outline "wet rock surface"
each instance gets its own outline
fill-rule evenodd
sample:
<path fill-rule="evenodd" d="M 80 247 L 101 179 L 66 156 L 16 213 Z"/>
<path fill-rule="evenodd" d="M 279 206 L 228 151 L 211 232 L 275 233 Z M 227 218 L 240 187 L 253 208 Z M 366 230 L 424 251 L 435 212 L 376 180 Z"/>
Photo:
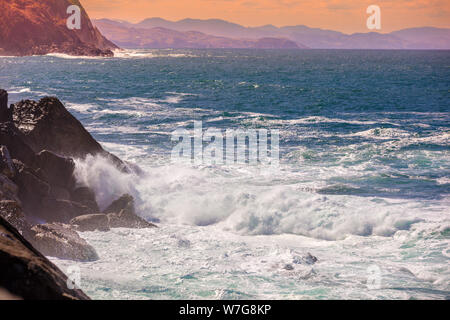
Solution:
<path fill-rule="evenodd" d="M 32 227 L 32 232 L 34 233 L 33 244 L 43 255 L 78 261 L 94 261 L 99 259 L 95 249 L 79 236 L 77 232 L 69 225 L 57 223 L 49 224 L 39 225 Z"/>
<path fill-rule="evenodd" d="M 9 178 L 13 178 L 15 175 L 15 168 L 9 152 L 9 151 L 6 146 L 0 146 L 0 173 L 4 175 Z"/>
<path fill-rule="evenodd" d="M 109 220 L 108 215 L 104 214 L 92 214 L 90 215 L 85 215 L 77 217 L 71 220 L 70 224 L 75 227 L 76 230 L 81 232 L 92 231 L 110 231 L 109 224 Z"/>
<path fill-rule="evenodd" d="M 95 212 L 100 212 L 100 211 L 96 198 L 95 194 L 93 190 L 87 187 L 77 187 L 71 194 L 71 200 L 75 202 L 77 202 L 89 208 Z"/>
<path fill-rule="evenodd" d="M 2 200 L 0 203 L 0 216 L 10 223 L 22 236 L 27 239 L 31 239 L 33 235 L 31 231 L 31 226 L 27 220 L 23 212 L 21 205 L 15 201 L 11 200 Z"/>
<path fill-rule="evenodd" d="M 15 297 L 18 298 L 36 300 L 89 300 L 88 296 L 78 289 L 72 290 L 67 287 L 67 276 L 37 250 L 12 226 L 4 218 L 0 217 L 0 288 L 2 288 L 2 295 L 10 299 Z"/>
<path fill-rule="evenodd" d="M 101 214 L 94 190 L 76 183 L 74 158 L 83 158 L 89 155 L 100 155 L 109 159 L 122 171 L 129 172 L 127 165 L 118 158 L 104 150 L 83 127 L 80 122 L 71 115 L 57 98 L 46 98 L 36 101 L 25 100 L 8 107 L 7 92 L 0 89 L 0 267 L 0 286 L 5 297 L 31 299 L 89 299 L 81 290 L 69 290 L 66 283 L 67 277 L 44 257 L 43 255 L 76 261 L 93 261 L 100 259 L 94 248 L 81 238 L 77 232 L 94 231 L 107 231 L 111 228 L 147 228 L 156 226 L 137 216 L 135 210 L 133 197 L 125 194 L 113 203 Z"/>
<path fill-rule="evenodd" d="M 135 212 L 134 199 L 131 195 L 126 194 L 116 200 L 109 206 L 103 212 L 107 214 L 109 221 L 109 228 L 147 228 L 156 227 L 156 225 L 148 222 L 142 218 L 138 216 Z"/>
<path fill-rule="evenodd" d="M 19 187 L 12 181 L 9 178 L 2 174 L 0 174 L 0 200 L 13 200 L 17 202 L 20 202 L 18 195 Z"/>
<path fill-rule="evenodd" d="M 6 90 L 0 89 L 0 122 L 5 122 L 12 121 L 12 111 L 8 106 L 8 94 Z"/>

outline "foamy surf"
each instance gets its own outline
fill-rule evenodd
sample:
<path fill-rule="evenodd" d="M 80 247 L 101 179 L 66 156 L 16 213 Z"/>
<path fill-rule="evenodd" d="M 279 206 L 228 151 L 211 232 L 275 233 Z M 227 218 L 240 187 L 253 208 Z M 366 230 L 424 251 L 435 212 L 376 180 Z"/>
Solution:
<path fill-rule="evenodd" d="M 106 59 L 110 57 L 92 56 L 80 56 L 72 55 L 61 53 L 49 53 L 44 56 L 51 57 L 53 57 L 62 59 L 77 60 L 81 59 L 84 60 L 97 60 Z"/>
<path fill-rule="evenodd" d="M 115 58 L 128 59 L 137 59 L 166 58 L 164 57 L 173 58 L 188 58 L 197 57 L 197 55 L 190 53 L 175 53 L 168 49 L 167 50 L 161 49 L 155 49 L 151 50 L 147 49 L 136 50 L 126 49 L 118 50 L 113 51 Z"/>
<path fill-rule="evenodd" d="M 40 76 L 39 91 L 58 95 L 71 111 L 107 150 L 141 167 L 144 175 L 124 175 L 104 159 L 92 158 L 76 161 L 78 182 L 96 190 L 101 207 L 126 192 L 135 196 L 138 214 L 151 221 L 159 221 L 159 230 L 114 229 L 106 233 L 91 232 L 82 235 L 98 250 L 100 261 L 80 265 L 83 289 L 93 298 L 181 299 L 191 298 L 230 299 L 279 298 L 296 299 L 384 299 L 446 299 L 449 295 L 448 249 L 450 222 L 448 127 L 449 114 L 446 109 L 448 52 L 428 52 L 332 52 L 324 50 L 293 52 L 257 50 L 134 50 L 128 57 L 87 60 L 59 59 L 52 57 L 28 57 L 4 60 L 2 72 L 6 86 L 18 91 L 28 87 L 33 91 L 15 94 L 12 101 L 35 95 L 34 77 Z M 202 121 L 203 130 L 276 129 L 280 132 L 280 166 L 278 172 L 241 165 L 183 165 L 171 162 L 172 131 L 185 128 L 191 135 L 194 120 Z M 374 291 L 368 287 L 368 270 L 380 270 L 381 286 Z M 54 260 L 64 270 L 74 262 Z M 308 265 L 308 253 L 317 258 L 317 262 Z M 17 73 L 31 78 L 18 82 Z M 390 81 L 401 77 L 401 84 Z M 382 57 L 387 64 L 378 64 Z"/>

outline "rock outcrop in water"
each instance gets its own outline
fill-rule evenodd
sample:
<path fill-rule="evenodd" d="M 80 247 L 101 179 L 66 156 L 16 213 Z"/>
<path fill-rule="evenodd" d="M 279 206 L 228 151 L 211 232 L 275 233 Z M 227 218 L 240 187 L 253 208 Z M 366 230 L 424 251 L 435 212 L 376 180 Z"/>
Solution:
<path fill-rule="evenodd" d="M 102 214 L 97 214 L 85 215 L 74 218 L 69 222 L 79 231 L 107 231 L 111 228 L 134 228 L 138 229 L 155 227 L 157 226 L 141 218 L 135 213 L 134 198 L 130 195 L 126 194 L 116 200 L 107 207 Z"/>
<path fill-rule="evenodd" d="M 76 230 L 81 232 L 92 231 L 110 231 L 109 224 L 109 219 L 107 214 L 99 214 L 84 215 L 75 218 L 70 221 L 70 223 Z"/>
<path fill-rule="evenodd" d="M 88 15 L 78 0 L 1 0 L 0 5 L 0 55 L 26 56 L 31 55 L 42 55 L 50 53 L 61 53 L 79 56 L 113 56 L 112 50 L 119 48 L 103 36 L 97 28 L 93 26 Z M 67 12 L 70 5 L 77 5 L 81 10 L 81 28 L 72 30 L 67 27 L 67 20 L 70 16 Z"/>
<path fill-rule="evenodd" d="M 36 249 L 37 249 L 43 254 L 47 256 L 60 257 L 58 258 L 79 261 L 95 261 L 99 258 L 94 248 L 88 244 L 85 240 L 80 237 L 77 232 L 72 229 L 70 225 L 68 225 L 57 223 L 51 224 L 33 226 L 32 231 L 34 234 L 32 243 Z"/>
<path fill-rule="evenodd" d="M 123 227 L 126 228 L 147 228 L 156 227 L 154 224 L 150 223 L 136 215 L 135 211 L 134 198 L 129 195 L 124 195 L 112 203 L 104 212 L 108 216 L 109 226 L 111 228 Z"/>
<path fill-rule="evenodd" d="M 34 152 L 39 152 L 43 150 L 49 150 L 61 156 L 75 158 L 83 158 L 89 155 L 102 155 L 111 159 L 121 166 L 126 167 L 117 157 L 105 151 L 95 139 L 89 134 L 78 120 L 70 114 L 61 102 L 57 98 L 51 97 L 47 97 L 38 101 L 24 100 L 13 105 L 13 119 L 15 125 L 23 135 L 25 141 Z"/>
<path fill-rule="evenodd" d="M 56 98 L 44 98 L 37 102 L 29 100 L 21 101 L 8 107 L 6 91 L 0 91 L 0 114 L 5 115 L 0 122 L 0 168 L 2 175 L 1 184 L 6 200 L 20 201 L 25 215 L 31 223 L 54 222 L 67 223 L 77 216 L 100 213 L 99 207 L 96 201 L 94 192 L 85 186 L 77 185 L 74 176 L 75 165 L 73 158 L 84 158 L 89 155 L 95 156 L 99 155 L 108 159 L 124 172 L 131 172 L 130 168 L 117 157 L 104 150 L 98 142 L 89 134 L 78 120 L 70 114 L 61 102 Z M 119 214 L 124 207 L 107 213 Z M 132 210 L 127 210 L 134 214 L 134 205 Z"/>
<path fill-rule="evenodd" d="M 8 105 L 8 93 L 4 90 L 0 89 L 0 122 L 3 122 L 12 121 L 12 110 L 9 109 L 7 103 Z"/>
<path fill-rule="evenodd" d="M 0 266 L 5 265 L 10 279 L 33 277 L 29 282 L 32 286 L 40 281 L 49 282 L 42 284 L 42 290 L 48 290 L 38 297 L 39 287 L 25 289 L 21 279 L 15 287 L 4 275 L 0 275 L 0 286 L 7 290 L 2 293 L 26 299 L 30 298 L 55 299 L 74 298 L 81 299 L 88 298 L 80 291 L 69 292 L 63 288 L 61 282 L 65 276 L 45 259 L 42 254 L 59 258 L 80 261 L 92 261 L 99 258 L 93 247 L 80 237 L 76 231 L 107 231 L 111 228 L 121 227 L 130 228 L 146 228 L 155 226 L 136 215 L 133 196 L 125 195 L 110 205 L 105 212 L 101 213 L 93 190 L 77 183 L 74 176 L 75 168 L 74 158 L 83 158 L 89 155 L 99 155 L 108 159 L 124 172 L 131 172 L 128 166 L 118 158 L 104 150 L 100 145 L 68 111 L 57 98 L 44 98 L 38 102 L 27 100 L 8 106 L 7 92 L 0 89 L 0 220 Z M 13 264 L 35 263 L 36 267 L 31 272 L 24 267 L 12 268 Z M 7 239 L 6 245 L 1 241 Z"/>

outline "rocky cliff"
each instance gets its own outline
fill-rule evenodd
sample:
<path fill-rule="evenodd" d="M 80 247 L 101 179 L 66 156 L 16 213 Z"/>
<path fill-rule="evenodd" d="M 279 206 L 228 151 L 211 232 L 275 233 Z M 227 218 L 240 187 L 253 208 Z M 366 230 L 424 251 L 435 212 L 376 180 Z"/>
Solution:
<path fill-rule="evenodd" d="M 66 276 L 47 260 L 43 255 L 78 261 L 93 261 L 100 258 L 94 248 L 81 238 L 78 231 L 107 231 L 111 228 L 149 228 L 155 226 L 136 215 L 133 196 L 127 195 L 122 196 L 101 212 L 96 200 L 96 193 L 86 186 L 78 184 L 74 176 L 75 165 L 74 158 L 83 158 L 89 155 L 100 156 L 114 164 L 119 169 L 130 174 L 140 174 L 118 158 L 104 150 L 98 142 L 89 134 L 78 120 L 70 114 L 59 100 L 53 97 L 44 98 L 39 101 L 24 100 L 8 106 L 8 93 L 0 88 L 0 284 L 0 298 L 49 299 L 84 299 L 88 297 L 78 290 L 69 290 L 66 285 Z"/>
<path fill-rule="evenodd" d="M 79 1 L 75 0 L 0 0 L 0 55 L 24 56 L 29 55 L 42 55 L 50 53 L 61 53 L 80 56 L 114 56 L 111 50 L 118 49 L 115 45 L 104 37 L 97 28 L 93 26 L 89 17 Z M 70 15 L 66 11 L 70 5 L 78 5 L 81 10 L 81 29 L 70 30 L 67 26 L 67 20 Z"/>

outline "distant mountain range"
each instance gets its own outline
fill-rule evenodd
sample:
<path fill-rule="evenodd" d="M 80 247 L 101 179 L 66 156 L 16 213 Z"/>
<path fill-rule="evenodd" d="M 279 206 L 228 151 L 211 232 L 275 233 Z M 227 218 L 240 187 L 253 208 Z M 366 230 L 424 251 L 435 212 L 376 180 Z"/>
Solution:
<path fill-rule="evenodd" d="M 348 34 L 335 31 L 308 27 L 304 25 L 280 27 L 269 25 L 258 27 L 248 27 L 218 19 L 201 20 L 195 19 L 186 19 L 174 22 L 159 18 L 150 18 L 135 24 L 126 21 L 102 19 L 92 21 L 106 37 L 117 44 L 124 47 L 145 48 L 179 48 L 183 47 L 192 48 L 226 48 L 237 47 L 248 48 L 252 47 L 265 48 L 295 48 L 293 41 L 300 48 L 347 49 L 450 49 L 450 29 L 427 27 L 406 29 L 385 34 L 375 32 Z"/>
<path fill-rule="evenodd" d="M 104 19 L 94 21 L 94 23 L 102 32 L 105 36 L 118 45 L 125 48 L 173 48 L 177 49 L 182 48 L 248 48 L 271 49 L 306 49 L 307 47 L 301 44 L 282 37 L 262 37 L 257 39 L 243 38 L 233 38 L 206 34 L 202 32 L 192 30 L 190 31 L 179 31 L 162 27 L 137 27 L 125 22 L 118 22 Z"/>

